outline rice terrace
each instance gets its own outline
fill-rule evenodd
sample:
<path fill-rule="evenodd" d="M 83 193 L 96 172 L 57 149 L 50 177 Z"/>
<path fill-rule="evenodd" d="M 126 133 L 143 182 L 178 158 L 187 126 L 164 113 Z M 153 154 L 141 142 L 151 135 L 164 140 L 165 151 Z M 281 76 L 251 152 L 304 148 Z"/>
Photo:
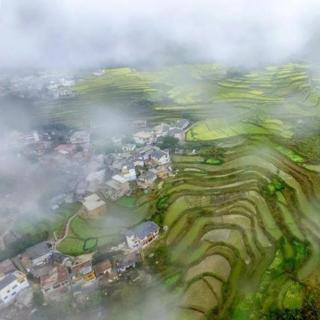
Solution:
<path fill-rule="evenodd" d="M 320 168 L 319 163 L 320 137 L 319 124 L 320 74 L 301 64 L 280 65 L 254 71 L 229 70 L 217 65 L 181 65 L 153 71 L 142 71 L 126 68 L 107 70 L 103 76 L 95 79 L 89 78 L 76 86 L 77 98 L 60 102 L 53 107 L 52 117 L 58 121 L 74 122 L 75 115 L 86 114 L 87 102 L 106 103 L 117 103 L 130 113 L 157 123 L 174 120 L 182 115 L 193 123 L 186 134 L 185 142 L 180 151 L 172 156 L 173 164 L 176 174 L 162 183 L 140 201 L 149 206 L 148 215 L 163 227 L 165 231 L 155 246 L 155 254 L 161 263 L 154 267 L 171 290 L 179 293 L 180 302 L 177 308 L 180 319 L 232 319 L 236 320 L 255 319 L 300 319 L 299 314 L 308 314 L 307 319 L 317 319 L 320 302 L 319 288 L 320 242 Z"/>
<path fill-rule="evenodd" d="M 110 246 L 118 241 L 119 233 L 150 218 L 161 227 L 160 237 L 144 253 L 144 261 L 168 291 L 179 298 L 172 307 L 177 320 L 192 320 L 230 319 L 234 320 L 319 319 L 320 301 L 320 129 L 320 70 L 301 64 L 272 66 L 257 70 L 230 69 L 214 64 L 189 64 L 149 70 L 126 68 L 105 69 L 104 73 L 98 76 L 87 75 L 73 86 L 74 95 L 38 105 L 38 117 L 48 117 L 54 122 L 80 128 L 91 125 L 90 114 L 95 110 L 113 109 L 128 115 L 130 119 L 144 119 L 153 125 L 175 121 L 180 118 L 188 119 L 190 123 L 182 143 L 170 149 L 171 163 L 174 174 L 159 182 L 147 192 L 137 191 L 108 205 L 108 215 L 91 220 L 78 214 L 79 205 L 63 213 L 57 227 L 50 223 L 50 231 L 59 239 L 57 248 L 64 254 L 76 256 Z"/>
<path fill-rule="evenodd" d="M 320 320 L 320 0 L 273 0 L 263 1 L 241 0 L 138 0 L 90 0 L 42 1 L 0 0 L 0 320 Z"/>

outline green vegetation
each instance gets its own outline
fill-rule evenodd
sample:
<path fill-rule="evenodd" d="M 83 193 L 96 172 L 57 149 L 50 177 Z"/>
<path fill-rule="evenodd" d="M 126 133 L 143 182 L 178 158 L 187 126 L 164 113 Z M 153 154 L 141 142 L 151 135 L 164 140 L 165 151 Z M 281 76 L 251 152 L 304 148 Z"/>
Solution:
<path fill-rule="evenodd" d="M 208 164 L 215 165 L 219 165 L 223 164 L 224 161 L 222 159 L 210 158 L 206 160 L 207 165 Z"/>
<path fill-rule="evenodd" d="M 171 136 L 166 136 L 162 138 L 161 138 L 159 142 L 158 141 L 158 146 L 162 149 L 168 149 L 173 150 L 178 146 L 179 142 L 180 141 L 176 138 Z"/>
<path fill-rule="evenodd" d="M 164 211 L 164 225 L 169 226 L 164 238 L 167 244 L 166 259 L 161 262 L 162 267 L 157 271 L 163 273 L 165 283 L 175 280 L 184 293 L 181 298 L 182 306 L 188 310 L 201 310 L 203 319 L 217 313 L 221 319 L 272 319 L 276 316 L 287 317 L 301 316 L 304 312 L 306 295 L 305 286 L 305 270 L 315 270 L 317 258 L 311 253 L 318 246 L 305 229 L 309 223 L 303 223 L 302 216 L 309 220 L 317 205 L 308 207 L 304 199 L 318 190 L 319 176 L 299 166 L 301 162 L 288 158 L 288 153 L 280 152 L 271 140 L 255 137 L 255 139 L 247 139 L 233 147 L 223 148 L 200 146 L 198 152 L 205 156 L 183 155 L 175 156 L 173 166 L 180 170 L 177 175 L 168 179 L 162 186 L 157 203 L 158 210 Z M 215 297 L 209 299 L 208 287 Z M 211 154 L 219 155 L 219 158 L 207 156 Z M 204 299 L 194 299 L 197 295 Z"/>
<path fill-rule="evenodd" d="M 30 220 L 20 219 L 14 231 L 19 237 L 16 242 L 10 244 L 6 250 L 0 251 L 0 260 L 15 256 L 23 251 L 29 247 L 37 243 L 48 239 L 48 237 L 53 237 L 54 231 L 58 237 L 63 234 L 65 224 L 69 217 L 70 217 L 80 209 L 81 205 L 80 203 L 74 203 L 72 204 L 66 204 L 62 206 L 53 213 L 47 216 L 48 218 L 39 217 L 39 219 L 34 219 Z"/>
<path fill-rule="evenodd" d="M 239 135 L 262 134 L 267 134 L 267 131 L 265 129 L 249 123 L 241 123 L 237 122 L 233 123 L 226 122 L 222 119 L 214 120 L 208 120 L 199 122 L 195 125 L 187 132 L 186 139 L 190 141 L 205 140 L 212 140 L 229 138 L 234 137 Z"/>
<path fill-rule="evenodd" d="M 85 252 L 89 252 L 87 251 L 91 252 L 95 250 L 97 246 L 98 241 L 97 238 L 88 238 L 84 241 L 83 250 Z"/>
<path fill-rule="evenodd" d="M 98 108 L 116 107 L 132 118 L 145 118 L 152 124 L 184 118 L 190 119 L 193 123 L 186 134 L 186 142 L 179 147 L 185 151 L 172 157 L 177 174 L 169 178 L 147 195 L 120 198 L 112 212 L 97 220 L 77 218 L 72 221 L 68 236 L 60 245 L 59 249 L 66 253 L 77 255 L 111 243 L 126 228 L 149 218 L 166 227 L 152 257 L 147 256 L 146 261 L 154 272 L 160 276 L 168 290 L 179 291 L 180 320 L 205 319 L 265 320 L 272 319 L 319 319 L 320 302 L 319 281 L 320 250 L 319 246 L 320 224 L 319 215 L 320 183 L 319 170 L 320 148 L 319 129 L 320 79 L 310 72 L 308 66 L 297 64 L 270 67 L 252 72 L 225 69 L 218 65 L 182 65 L 149 71 L 126 68 L 110 69 L 101 77 L 89 76 L 74 87 L 77 97 L 57 101 L 52 105 L 42 106 L 41 112 L 55 120 L 82 126 L 90 121 L 89 114 Z M 96 141 L 96 151 L 108 152 L 106 141 Z M 161 146 L 173 148 L 175 141 L 164 138 Z M 126 296 L 125 289 L 122 298 Z"/>
<path fill-rule="evenodd" d="M 136 205 L 136 198 L 131 196 L 125 196 L 117 200 L 117 204 L 118 204 L 125 207 L 130 208 L 134 208 Z"/>
<path fill-rule="evenodd" d="M 89 251 L 90 252 L 102 247 L 109 246 L 119 243 L 121 236 L 126 229 L 142 221 L 150 213 L 144 205 L 136 206 L 137 199 L 133 197 L 125 197 L 124 199 L 120 199 L 120 203 L 114 204 L 114 206 L 110 206 L 104 216 L 90 219 L 79 216 L 72 220 L 69 231 L 66 238 L 60 243 L 58 249 L 65 254 L 74 255 L 79 255 Z"/>
<path fill-rule="evenodd" d="M 285 187 L 286 186 L 284 182 L 279 179 L 278 177 L 274 176 L 271 181 L 267 186 L 267 189 L 270 194 L 274 194 L 277 191 L 282 191 Z"/>

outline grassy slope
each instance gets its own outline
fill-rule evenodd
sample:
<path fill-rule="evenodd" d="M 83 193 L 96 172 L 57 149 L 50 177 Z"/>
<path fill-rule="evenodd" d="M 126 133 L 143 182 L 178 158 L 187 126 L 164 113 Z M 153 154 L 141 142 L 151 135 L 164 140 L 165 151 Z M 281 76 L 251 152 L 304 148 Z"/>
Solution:
<path fill-rule="evenodd" d="M 261 319 L 261 311 L 268 311 L 272 306 L 295 308 L 302 305 L 303 295 L 295 280 L 304 281 L 319 265 L 318 241 L 320 236 L 316 199 L 319 194 L 319 180 L 311 170 L 317 170 L 315 151 L 311 147 L 319 140 L 308 140 L 310 133 L 308 124 L 319 116 L 319 79 L 309 72 L 308 66 L 291 64 L 283 66 L 274 66 L 248 73 L 232 73 L 216 65 L 181 65 L 153 71 L 142 71 L 125 68 L 108 70 L 102 77 L 89 77 L 75 87 L 76 98 L 62 100 L 43 107 L 42 112 L 56 120 L 78 125 L 88 124 L 88 114 L 98 106 L 104 108 L 117 106 L 130 116 L 147 118 L 153 122 L 166 121 L 182 117 L 186 117 L 198 122 L 188 131 L 187 138 L 192 144 L 189 149 L 197 148 L 201 153 L 201 141 L 207 141 L 214 146 L 221 138 L 220 146 L 225 150 L 223 158 L 217 164 L 215 156 L 174 156 L 174 166 L 180 170 L 179 175 L 167 181 L 153 198 L 161 198 L 154 218 L 170 228 L 165 237 L 169 259 L 161 272 L 177 274 L 183 274 L 194 265 L 201 263 L 208 256 L 224 256 L 231 267 L 231 274 L 221 288 L 211 288 L 212 295 L 210 303 L 192 301 L 197 292 L 201 295 L 208 290 L 208 279 L 218 277 L 209 266 L 206 274 L 192 280 L 195 284 L 179 281 L 179 287 L 185 290 L 184 306 L 193 305 L 188 314 L 189 319 L 204 319 L 204 315 L 232 319 Z M 78 254 L 82 252 L 85 237 L 97 237 L 98 242 L 108 234 L 90 223 L 76 220 L 72 226 L 70 235 L 61 245 L 64 251 Z M 143 213 L 126 225 L 134 224 L 148 215 L 148 199 L 144 199 Z M 246 136 L 245 145 L 228 144 L 229 140 L 239 136 Z M 219 238 L 210 231 L 230 230 L 230 236 Z M 118 203 L 123 207 L 131 207 L 134 203 L 129 199 L 124 199 Z M 278 177 L 286 187 L 280 190 L 273 176 Z M 215 302 L 213 297 L 223 297 Z M 280 292 L 273 290 L 282 287 Z"/>

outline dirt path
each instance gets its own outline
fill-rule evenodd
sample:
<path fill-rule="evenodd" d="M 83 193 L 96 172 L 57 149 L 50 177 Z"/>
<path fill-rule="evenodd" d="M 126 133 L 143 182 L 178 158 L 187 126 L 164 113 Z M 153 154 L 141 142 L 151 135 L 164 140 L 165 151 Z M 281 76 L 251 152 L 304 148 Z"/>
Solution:
<path fill-rule="evenodd" d="M 78 216 L 79 216 L 79 215 L 81 211 L 81 209 L 79 210 L 73 215 L 69 218 L 65 226 L 65 231 L 63 237 L 59 239 L 55 242 L 55 248 L 57 248 L 62 241 L 67 237 L 69 233 L 70 227 L 71 222 Z"/>

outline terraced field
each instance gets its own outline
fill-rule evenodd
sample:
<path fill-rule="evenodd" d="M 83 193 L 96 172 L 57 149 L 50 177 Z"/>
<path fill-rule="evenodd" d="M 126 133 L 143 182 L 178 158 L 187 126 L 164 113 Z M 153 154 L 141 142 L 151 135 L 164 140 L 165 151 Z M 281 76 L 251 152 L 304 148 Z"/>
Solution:
<path fill-rule="evenodd" d="M 188 117 L 193 123 L 187 134 L 182 154 L 173 156 L 173 166 L 178 173 L 159 186 L 156 192 L 138 200 L 136 206 L 146 205 L 147 212 L 134 222 L 150 216 L 166 230 L 154 255 L 159 258 L 157 269 L 170 289 L 179 292 L 180 302 L 176 309 L 179 319 L 232 319 L 236 320 L 287 319 L 320 319 L 320 180 L 320 108 L 319 73 L 316 68 L 298 64 L 281 65 L 254 71 L 231 70 L 215 65 L 180 65 L 159 70 L 145 71 L 123 68 L 109 70 L 101 77 L 87 77 L 75 87 L 76 98 L 63 100 L 43 107 L 42 112 L 56 120 L 71 123 L 87 121 L 91 110 L 98 105 L 105 108 L 117 106 L 132 118 L 146 118 L 152 123 Z M 76 224 L 72 230 L 76 233 Z"/>
<path fill-rule="evenodd" d="M 150 216 L 152 211 L 149 209 L 150 203 L 149 201 L 140 203 L 144 200 L 142 197 L 136 205 L 133 198 L 126 197 L 119 200 L 118 203 L 110 204 L 105 215 L 95 218 L 86 218 L 80 215 L 76 216 L 71 220 L 69 229 L 66 235 L 58 245 L 58 249 L 65 254 L 76 256 L 104 247 L 110 247 L 123 241 L 123 233 L 130 227 L 139 223 Z"/>
<path fill-rule="evenodd" d="M 224 163 L 219 165 L 208 165 L 198 156 L 175 156 L 174 161 L 179 173 L 164 186 L 159 197 L 166 196 L 167 206 L 164 212 L 164 225 L 169 228 L 164 237 L 169 250 L 171 267 L 175 266 L 180 271 L 184 290 L 181 300 L 181 319 L 247 319 L 256 314 L 255 319 L 261 319 L 263 315 L 271 306 L 289 306 L 296 308 L 301 304 L 301 292 L 292 294 L 292 286 L 301 286 L 320 266 L 320 217 L 319 213 L 320 179 L 319 175 L 300 166 L 263 141 L 263 149 L 260 139 L 248 139 L 237 147 L 225 148 Z"/>
<path fill-rule="evenodd" d="M 245 120 L 247 126 L 261 124 L 260 130 L 282 131 L 283 136 L 290 134 L 291 119 L 302 114 L 306 117 L 311 117 L 318 113 L 319 99 L 319 77 L 316 69 L 300 64 L 293 64 L 271 67 L 253 72 L 247 72 L 243 70 L 231 71 L 221 66 L 212 64 L 200 64 L 196 65 L 178 65 L 151 71 L 128 68 L 107 69 L 104 75 L 99 77 L 93 76 L 84 77 L 74 88 L 75 96 L 40 105 L 37 114 L 59 122 L 63 122 L 74 125 L 89 125 L 92 112 L 98 109 L 122 110 L 127 117 L 144 117 L 153 122 L 178 118 L 183 115 L 195 120 L 202 120 L 210 118 L 232 121 Z"/>

